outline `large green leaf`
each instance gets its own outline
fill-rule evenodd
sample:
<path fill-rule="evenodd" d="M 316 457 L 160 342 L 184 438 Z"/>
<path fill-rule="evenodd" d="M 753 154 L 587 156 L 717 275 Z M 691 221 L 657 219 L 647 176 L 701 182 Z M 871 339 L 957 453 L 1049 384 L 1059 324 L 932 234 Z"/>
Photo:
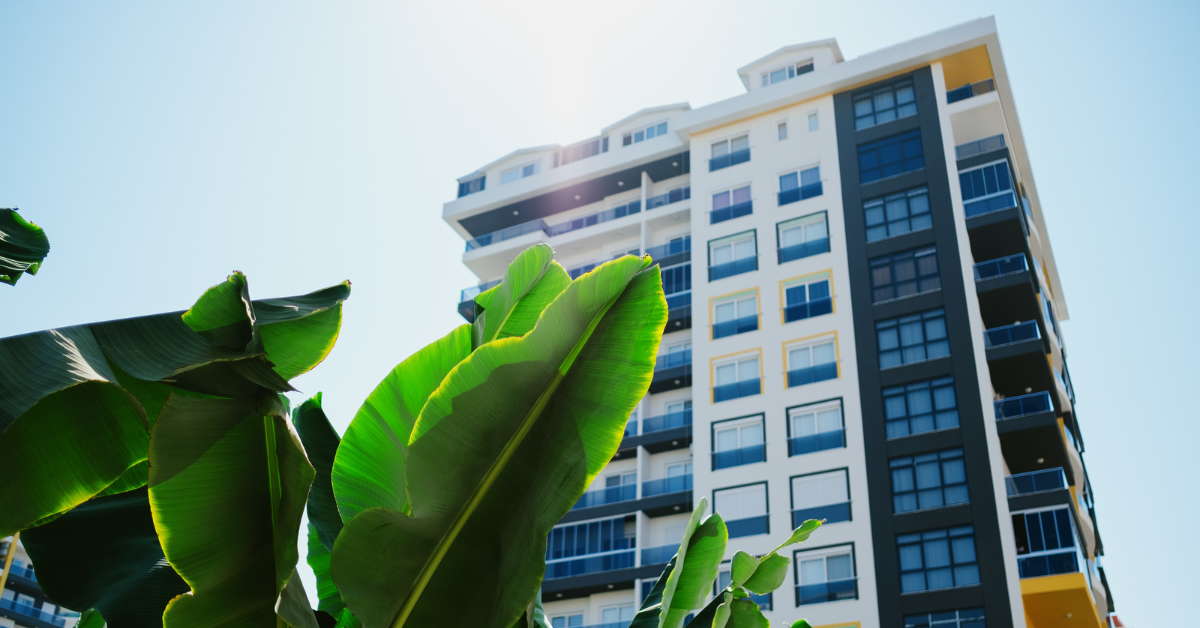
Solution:
<path fill-rule="evenodd" d="M 255 397 L 231 399 L 195 399 L 171 395 L 151 433 L 149 493 L 156 529 L 167 558 L 192 590 L 172 600 L 164 614 L 165 628 L 224 626 L 266 627 L 276 621 L 276 606 L 282 588 L 293 572 L 298 557 L 297 536 L 307 494 L 315 474 L 289 421 L 285 398 L 265 390 Z"/>
<path fill-rule="evenodd" d="M 330 552 L 319 538 L 316 528 L 310 521 L 309 525 L 307 561 L 316 578 L 318 603 L 317 609 L 336 617 L 345 606 L 341 599 L 340 595 L 330 576 Z"/>
<path fill-rule="evenodd" d="M 0 208 L 0 283 L 14 285 L 23 273 L 36 274 L 50 249 L 48 238 L 40 227 L 23 219 L 15 209 Z"/>
<path fill-rule="evenodd" d="M 281 623 L 290 628 L 319 628 L 314 610 L 311 607 L 301 579 L 294 570 L 292 574 L 287 580 L 276 602 L 275 611 Z"/>
<path fill-rule="evenodd" d="M 544 570 L 545 536 L 616 452 L 629 414 L 648 389 L 666 312 L 660 273 L 645 261 L 630 256 L 606 264 L 572 283 L 542 314 L 533 330 L 520 337 L 503 338 L 481 346 L 449 373 L 421 411 L 409 441 L 404 480 L 409 512 L 370 507 L 349 520 L 334 545 L 331 572 L 347 605 L 367 627 L 432 626 L 443 622 L 447 608 L 482 627 L 509 628 L 537 593 Z"/>
<path fill-rule="evenodd" d="M 155 530 L 146 489 L 140 488 L 129 492 L 92 499 L 51 522 L 22 532 L 21 540 L 37 570 L 39 585 L 54 603 L 75 610 L 97 609 L 113 628 L 161 628 L 163 611 L 172 598 L 187 591 L 188 586 L 166 561 Z"/>
<path fill-rule="evenodd" d="M 528 248 L 520 253 L 509 266 L 503 281 L 498 285 L 476 297 L 477 310 L 473 328 L 474 348 L 501 337 L 520 336 L 531 330 L 546 306 L 561 294 L 571 282 L 569 275 L 553 258 L 553 251 L 548 245 L 540 244 Z"/>
<path fill-rule="evenodd" d="M 307 502 L 307 510 L 310 526 L 314 527 L 327 553 L 332 550 L 333 543 L 342 527 L 342 521 L 338 513 L 333 491 L 331 473 L 340 438 L 330 423 L 321 406 L 321 392 L 304 402 L 293 411 L 293 422 L 316 474 Z"/>
<path fill-rule="evenodd" d="M 708 504 L 707 499 L 703 497 L 693 511 L 680 543 L 680 548 L 670 562 L 635 617 L 630 628 L 658 628 L 662 626 L 679 627 L 690 612 L 703 606 L 705 598 L 710 593 L 727 545 L 728 533 L 723 520 L 718 513 L 702 520 Z"/>

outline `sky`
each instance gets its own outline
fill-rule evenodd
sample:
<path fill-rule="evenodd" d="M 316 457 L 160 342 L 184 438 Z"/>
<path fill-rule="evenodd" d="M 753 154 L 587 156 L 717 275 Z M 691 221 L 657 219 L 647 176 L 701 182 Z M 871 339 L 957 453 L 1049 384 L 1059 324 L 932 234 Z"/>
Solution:
<path fill-rule="evenodd" d="M 1192 193 L 1200 141 L 1197 102 L 1200 2 L 1002 1 L 878 2 L 555 1 L 486 3 L 308 2 L 51 3 L 11 0 L 0 4 L 0 205 L 14 207 L 47 230 L 53 247 L 41 274 L 0 289 L 0 335 L 182 309 L 235 269 L 247 273 L 253 298 L 301 294 L 348 279 L 354 283 L 338 344 L 322 366 L 292 382 L 307 396 L 323 390 L 325 409 L 341 431 L 366 396 L 397 362 L 461 322 L 455 311 L 459 290 L 477 281 L 461 263 L 463 242 L 441 218 L 441 205 L 456 195 L 456 178 L 519 147 L 578 141 L 643 107 L 686 101 L 696 107 L 744 93 L 735 69 L 785 45 L 836 36 L 846 59 L 979 17 L 994 15 L 1071 318 L 1063 326 L 1109 578 L 1119 615 L 1133 628 L 1177 620 L 1200 580 L 1189 557 L 1200 556 L 1192 479 L 1200 473 L 1200 423 L 1193 393 L 1200 370 L 1189 354 L 1200 347 L 1195 319 L 1200 283 L 1188 268 L 1200 264 L 1200 219 Z"/>

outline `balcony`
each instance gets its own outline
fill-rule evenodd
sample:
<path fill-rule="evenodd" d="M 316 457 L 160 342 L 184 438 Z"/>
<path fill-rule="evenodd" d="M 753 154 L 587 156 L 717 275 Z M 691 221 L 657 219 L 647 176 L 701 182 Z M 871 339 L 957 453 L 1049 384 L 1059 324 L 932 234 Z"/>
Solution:
<path fill-rule="evenodd" d="M 664 329 L 664 333 L 683 330 L 691 328 L 691 296 L 690 292 L 676 293 L 667 295 L 666 299 L 668 307 L 668 318 Z"/>
<path fill-rule="evenodd" d="M 668 494 L 691 491 L 693 487 L 692 477 L 691 473 L 680 475 L 643 482 L 642 489 L 642 494 L 644 498 Z"/>
<path fill-rule="evenodd" d="M 764 462 L 766 458 L 766 444 L 757 444 L 736 449 L 712 452 L 712 469 L 716 470 L 756 463 Z"/>
<path fill-rule="evenodd" d="M 680 546 L 678 543 L 642 549 L 641 562 L 644 565 L 652 565 L 668 563 L 676 554 Z"/>
<path fill-rule="evenodd" d="M 1001 258 L 978 263 L 974 267 L 975 282 L 983 281 L 1030 270 L 1024 253 L 1020 253 Z"/>
<path fill-rule="evenodd" d="M 641 421 L 642 427 L 642 434 L 652 433 L 692 425 L 692 409 L 689 408 L 684 410 L 645 418 Z"/>
<path fill-rule="evenodd" d="M 635 559 L 634 539 L 627 539 L 631 549 L 621 549 L 575 557 L 552 560 L 546 561 L 546 570 L 544 579 L 549 580 L 630 568 L 634 567 Z"/>
<path fill-rule="evenodd" d="M 777 249 L 778 255 L 778 260 L 779 264 L 823 253 L 829 252 L 830 248 L 830 242 L 828 237 L 813 240 L 799 244 Z"/>
<path fill-rule="evenodd" d="M 850 502 L 846 502 L 805 509 L 792 510 L 793 528 L 798 528 L 804 522 L 811 519 L 820 520 L 829 523 L 851 521 L 851 507 Z"/>
<path fill-rule="evenodd" d="M 994 401 L 995 414 L 998 421 L 1052 411 L 1053 406 L 1049 392 L 1042 391 L 1035 393 Z"/>
<path fill-rule="evenodd" d="M 627 423 L 623 436 L 626 437 L 636 436 L 638 433 L 638 421 L 635 419 L 630 419 Z"/>
<path fill-rule="evenodd" d="M 789 438 L 789 456 L 797 456 L 832 449 L 845 447 L 845 429 L 840 429 L 821 433 Z"/>
<path fill-rule="evenodd" d="M 1007 493 L 1009 497 L 1034 494 L 1049 491 L 1064 489 L 1068 487 L 1067 479 L 1063 467 L 1054 468 L 1011 475 L 1005 479 Z"/>
<path fill-rule="evenodd" d="M 821 195 L 823 194 L 823 188 L 822 184 L 819 180 L 818 182 L 786 190 L 781 191 L 777 193 L 777 202 L 779 206 L 785 205 Z"/>
<path fill-rule="evenodd" d="M 787 384 L 789 388 L 837 378 L 838 376 L 838 366 L 837 361 L 808 367 L 787 371 Z"/>
<path fill-rule="evenodd" d="M 726 168 L 750 161 L 750 149 L 747 148 L 724 155 L 714 157 L 709 160 L 709 168 L 710 172 Z"/>
<path fill-rule="evenodd" d="M 1004 149 L 1006 145 L 1003 134 L 1000 134 L 955 146 L 956 160 L 960 161 L 972 157 L 994 151 Z"/>
<path fill-rule="evenodd" d="M 709 282 L 749 272 L 758 270 L 757 260 L 757 256 L 753 256 L 726 263 L 715 265 L 708 268 Z"/>
<path fill-rule="evenodd" d="M 593 226 L 627 216 L 636 214 L 641 212 L 641 203 L 640 199 L 617 207 L 587 215 L 576 219 L 543 228 L 546 234 L 551 237 Z"/>
<path fill-rule="evenodd" d="M 681 239 L 664 244 L 652 247 L 646 248 L 646 254 L 651 256 L 654 261 L 659 264 L 660 268 L 665 268 L 690 261 L 691 244 L 689 235 Z"/>
<path fill-rule="evenodd" d="M 1041 338 L 1037 321 L 1027 321 L 985 330 L 985 348 L 994 348 Z"/>
<path fill-rule="evenodd" d="M 572 509 L 579 509 L 635 500 L 637 488 L 636 484 L 625 484 L 623 485 L 585 492 Z"/>
<path fill-rule="evenodd" d="M 692 360 L 691 349 L 658 355 L 649 392 L 656 393 L 691 386 L 692 376 Z"/>
<path fill-rule="evenodd" d="M 761 394 L 761 378 L 756 378 L 733 383 L 713 386 L 713 398 L 714 402 L 721 402 L 748 396 Z"/>
<path fill-rule="evenodd" d="M 769 533 L 769 516 L 764 514 L 760 516 L 746 518 L 726 521 L 726 525 L 729 539 Z"/>
<path fill-rule="evenodd" d="M 950 104 L 989 92 L 995 91 L 995 85 L 993 79 L 988 79 L 974 83 L 967 84 L 955 89 L 946 91 L 947 103 Z"/>
<path fill-rule="evenodd" d="M 647 211 L 664 206 L 690 199 L 690 186 L 675 189 L 663 194 L 647 198 L 646 203 L 646 207 Z"/>
<path fill-rule="evenodd" d="M 826 297 L 809 300 L 811 301 L 789 305 L 783 308 L 784 322 L 788 323 L 830 313 L 832 312 L 832 301 L 831 297 Z"/>
<path fill-rule="evenodd" d="M 712 338 L 716 339 L 757 330 L 759 329 L 759 315 L 755 315 L 747 316 L 732 320 L 715 323 L 712 327 Z"/>
<path fill-rule="evenodd" d="M 1076 548 L 1071 548 L 1044 554 L 1036 556 L 1024 557 L 1018 557 L 1019 573 L 1021 579 L 1054 575 L 1080 572 Z"/>
<path fill-rule="evenodd" d="M 65 626 L 66 620 L 64 617 L 45 612 L 32 606 L 32 604 L 17 602 L 16 600 L 0 598 L 0 611 L 8 611 L 12 615 L 16 615 L 12 619 L 20 620 L 27 619 L 37 621 L 39 626 L 44 625 L 49 625 L 57 627 L 61 627 Z"/>
<path fill-rule="evenodd" d="M 857 581 L 854 577 L 849 579 L 837 580 L 816 584 L 796 585 L 796 606 L 858 599 Z"/>
<path fill-rule="evenodd" d="M 535 232 L 546 232 L 546 223 L 540 218 L 476 237 L 466 241 L 466 251 L 470 251 Z"/>
<path fill-rule="evenodd" d="M 710 224 L 716 224 L 744 216 L 749 215 L 753 213 L 753 201 L 747 201 L 745 202 L 736 204 L 713 210 L 710 213 Z"/>

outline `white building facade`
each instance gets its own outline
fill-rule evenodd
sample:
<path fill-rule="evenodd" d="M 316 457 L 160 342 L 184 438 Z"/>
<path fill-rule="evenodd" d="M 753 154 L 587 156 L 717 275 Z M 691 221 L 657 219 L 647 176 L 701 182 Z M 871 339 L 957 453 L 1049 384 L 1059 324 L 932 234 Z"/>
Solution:
<path fill-rule="evenodd" d="M 459 196 L 444 205 L 443 218 L 468 241 L 464 259 L 481 284 L 463 291 L 459 311 L 470 319 L 474 295 L 496 283 L 515 254 L 535 243 L 547 242 L 573 277 L 621 254 L 650 254 L 661 267 L 670 313 L 651 390 L 631 418 L 620 453 L 550 536 L 543 600 L 554 627 L 624 627 L 673 553 L 693 505 L 706 496 L 730 525 L 729 551 L 769 552 L 804 518 L 828 521 L 809 542 L 793 548 L 793 567 L 781 589 L 758 600 L 769 620 L 780 625 L 805 616 L 813 626 L 1038 626 L 1106 626 L 1112 612 L 1066 360 L 1058 321 L 1068 317 L 992 19 L 954 27 L 848 61 L 832 39 L 783 48 L 738 70 L 748 93 L 698 109 L 682 104 L 643 109 L 581 143 L 522 149 L 459 179 Z"/>

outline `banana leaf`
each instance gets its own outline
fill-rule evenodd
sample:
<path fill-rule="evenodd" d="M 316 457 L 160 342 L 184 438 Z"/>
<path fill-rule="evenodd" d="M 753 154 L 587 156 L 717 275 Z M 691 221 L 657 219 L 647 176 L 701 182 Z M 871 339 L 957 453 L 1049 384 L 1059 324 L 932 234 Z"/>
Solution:
<path fill-rule="evenodd" d="M 49 241 L 43 229 L 23 219 L 15 209 L 0 208 L 0 283 L 14 285 L 23 274 L 36 275 L 43 261 L 50 249 Z"/>
<path fill-rule="evenodd" d="M 403 509 L 370 507 L 349 519 L 334 545 L 330 570 L 345 602 L 367 628 L 441 625 L 449 609 L 484 628 L 511 628 L 537 593 L 544 571 L 546 535 L 616 452 L 629 414 L 648 389 L 667 311 L 659 273 L 645 260 L 625 256 L 575 280 L 544 310 L 533 329 L 524 335 L 498 339 L 479 347 L 449 372 L 421 410 L 407 442 Z M 335 464 L 335 493 L 342 508 L 336 476 L 347 436 Z"/>
<path fill-rule="evenodd" d="M 631 623 L 630 628 L 678 628 L 690 612 L 703 606 L 705 598 L 710 593 L 724 555 L 728 539 L 728 532 L 722 517 L 716 513 L 700 521 L 708 506 L 707 499 L 702 497 L 698 505 L 693 511 L 680 542 L 680 548 L 665 569 Z"/>

